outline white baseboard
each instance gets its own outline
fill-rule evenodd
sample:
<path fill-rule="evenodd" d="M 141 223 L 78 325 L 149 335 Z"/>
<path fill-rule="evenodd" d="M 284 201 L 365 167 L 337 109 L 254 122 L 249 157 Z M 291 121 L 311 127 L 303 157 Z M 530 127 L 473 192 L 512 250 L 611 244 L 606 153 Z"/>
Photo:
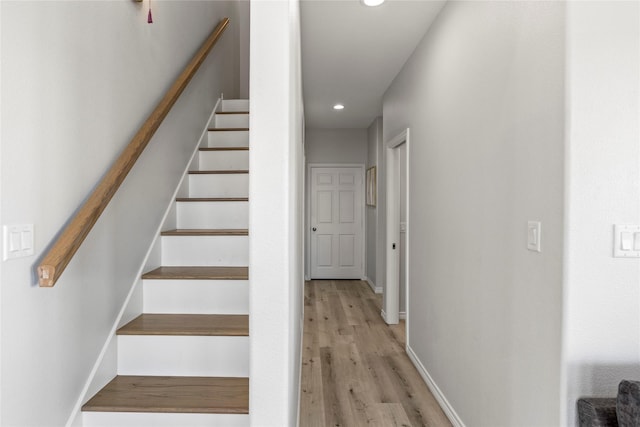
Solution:
<path fill-rule="evenodd" d="M 399 319 L 404 320 L 406 319 L 406 312 L 399 312 Z M 381 316 L 386 323 L 387 323 L 386 313 L 384 309 L 382 309 L 381 312 Z"/>
<path fill-rule="evenodd" d="M 380 286 L 376 286 L 374 282 L 372 280 L 365 276 L 362 280 L 366 281 L 372 290 L 375 294 L 382 294 L 383 292 L 383 288 Z"/>
<path fill-rule="evenodd" d="M 407 344 L 406 351 L 410 359 L 422 377 L 428 387 L 438 402 L 443 411 L 454 427 L 466 427 L 462 421 L 452 406 L 448 401 L 442 392 L 436 384 L 409 344 Z"/>

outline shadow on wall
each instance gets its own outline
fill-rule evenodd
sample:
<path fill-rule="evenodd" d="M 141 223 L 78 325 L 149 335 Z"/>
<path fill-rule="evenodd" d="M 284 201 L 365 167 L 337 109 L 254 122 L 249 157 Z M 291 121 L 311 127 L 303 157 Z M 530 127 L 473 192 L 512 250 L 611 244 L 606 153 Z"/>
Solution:
<path fill-rule="evenodd" d="M 587 397 L 616 397 L 620 381 L 625 380 L 640 380 L 640 361 L 638 364 L 618 365 L 603 365 L 591 364 L 571 365 L 569 368 L 569 396 L 575 396 L 574 402 L 570 402 L 570 406 L 574 406 L 578 398 Z"/>

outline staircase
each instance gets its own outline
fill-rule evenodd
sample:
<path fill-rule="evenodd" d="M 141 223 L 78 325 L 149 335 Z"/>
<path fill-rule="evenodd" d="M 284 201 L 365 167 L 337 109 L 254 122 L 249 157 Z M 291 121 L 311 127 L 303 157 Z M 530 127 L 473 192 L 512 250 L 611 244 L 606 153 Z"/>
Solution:
<path fill-rule="evenodd" d="M 162 266 L 143 275 L 143 314 L 117 331 L 117 376 L 83 406 L 83 426 L 217 426 L 232 427 L 249 425 L 249 355 L 248 234 L 249 104 L 247 100 L 224 100 L 215 116 L 215 126 L 209 130 L 207 147 L 201 147 L 188 176 L 188 197 L 176 198 L 175 217 L 167 221 L 169 229 L 161 233 Z"/>

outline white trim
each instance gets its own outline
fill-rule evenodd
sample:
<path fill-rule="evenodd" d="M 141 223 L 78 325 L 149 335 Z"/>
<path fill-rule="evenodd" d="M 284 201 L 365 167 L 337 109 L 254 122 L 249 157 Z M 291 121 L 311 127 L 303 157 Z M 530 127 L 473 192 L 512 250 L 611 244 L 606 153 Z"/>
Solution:
<path fill-rule="evenodd" d="M 381 316 L 386 323 L 388 323 L 386 313 L 384 309 L 382 309 L 381 312 Z M 403 320 L 406 319 L 406 312 L 399 312 L 399 319 Z"/>
<path fill-rule="evenodd" d="M 380 286 L 376 286 L 374 282 L 372 280 L 365 276 L 362 281 L 366 281 L 371 289 L 375 294 L 382 294 L 383 292 L 383 288 Z"/>
<path fill-rule="evenodd" d="M 454 427 L 465 427 L 465 425 L 453 407 L 448 401 L 426 369 L 417 356 L 411 347 L 407 345 L 406 350 L 407 354 L 425 382 L 427 386 L 434 396 L 445 414 Z"/>
<path fill-rule="evenodd" d="M 400 314 L 400 318 L 405 320 L 405 342 L 409 344 L 410 332 L 410 320 L 409 316 L 410 306 L 410 244 L 411 238 L 410 227 L 411 223 L 410 214 L 411 201 L 410 192 L 411 188 L 410 171 L 411 170 L 410 163 L 411 156 L 410 131 L 407 127 L 406 134 L 406 154 L 405 169 L 406 176 L 405 185 L 406 183 L 405 206 L 405 247 L 405 307 L 404 318 L 402 311 Z"/>
<path fill-rule="evenodd" d="M 299 355 L 298 384 L 297 402 L 296 413 L 297 411 L 296 420 L 296 426 L 300 426 L 301 414 L 300 407 L 301 409 L 301 400 L 302 392 L 301 394 L 302 384 L 302 369 L 304 358 L 304 330 L 305 308 L 304 301 L 301 301 L 302 316 L 299 320 L 300 325 L 299 325 L 301 333 L 300 332 L 299 347 Z M 303 285 L 302 298 L 304 299 L 304 283 Z"/>
<path fill-rule="evenodd" d="M 306 174 L 306 188 L 308 197 L 306 197 L 306 224 L 305 235 L 310 232 L 311 222 L 311 168 L 359 168 L 361 173 L 361 180 L 362 184 L 361 193 L 361 255 L 360 278 L 365 277 L 366 249 L 366 227 L 365 223 L 366 219 L 366 209 L 365 196 L 366 198 L 365 177 L 366 165 L 363 163 L 308 163 Z M 305 278 L 310 277 L 305 280 L 323 280 L 311 278 L 311 237 L 310 233 L 305 246 L 306 253 L 305 257 L 309 271 L 305 272 Z"/>
<path fill-rule="evenodd" d="M 410 257 L 409 250 L 410 223 L 409 218 L 409 155 L 410 129 L 407 128 L 385 144 L 386 148 L 386 161 L 385 165 L 386 173 L 385 183 L 386 193 L 386 246 L 385 250 L 386 258 L 386 294 L 384 299 L 386 316 L 385 321 L 389 324 L 397 324 L 400 319 L 399 308 L 400 310 L 399 255 L 400 251 L 392 248 L 392 241 L 399 245 L 400 239 L 400 232 L 398 226 L 400 222 L 400 205 L 399 154 L 396 150 L 402 143 L 406 144 L 406 182 L 407 186 L 406 209 L 407 213 L 405 251 L 405 287 L 406 309 L 409 313 L 409 297 L 408 293 L 409 261 Z M 406 330 L 408 331 L 408 324 Z"/>
<path fill-rule="evenodd" d="M 397 147 L 409 139 L 410 130 L 411 129 L 407 128 L 401 132 L 389 141 L 386 144 L 386 148 L 392 149 Z"/>
<path fill-rule="evenodd" d="M 165 222 L 174 205 L 178 193 L 194 159 L 203 141 L 207 137 L 209 125 L 220 103 L 220 99 L 218 99 L 200 137 L 177 185 L 170 202 L 160 222 L 154 237 L 137 273 L 126 298 L 116 318 L 106 341 L 102 348 L 76 403 L 73 408 L 69 418 L 65 424 L 66 427 L 71 427 L 76 419 L 81 413 L 81 408 L 87 397 L 86 395 L 89 389 L 92 384 L 110 346 L 112 341 L 116 336 L 116 332 L 133 295 L 136 286 L 142 282 L 141 277 L 144 271 L 147 267 L 147 262 L 155 247 Z"/>

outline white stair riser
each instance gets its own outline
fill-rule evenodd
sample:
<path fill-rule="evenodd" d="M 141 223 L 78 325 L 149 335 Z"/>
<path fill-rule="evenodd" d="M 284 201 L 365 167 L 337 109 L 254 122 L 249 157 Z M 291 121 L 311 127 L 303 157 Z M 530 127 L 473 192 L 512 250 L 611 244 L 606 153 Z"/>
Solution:
<path fill-rule="evenodd" d="M 200 170 L 249 170 L 249 151 L 244 150 L 232 151 L 199 151 L 199 166 Z"/>
<path fill-rule="evenodd" d="M 193 174 L 189 175 L 189 195 L 194 198 L 211 197 L 247 197 L 249 188 L 249 177 L 247 172 L 240 174 Z"/>
<path fill-rule="evenodd" d="M 249 128 L 249 114 L 216 114 L 215 119 L 215 128 Z"/>
<path fill-rule="evenodd" d="M 183 414 L 173 413 L 137 413 L 115 412 L 83 412 L 83 427 L 178 427 L 248 427 L 250 423 L 248 414 L 191 414 L 187 413 Z"/>
<path fill-rule="evenodd" d="M 248 228 L 248 202 L 177 202 L 177 228 L 213 229 L 244 229 Z"/>
<path fill-rule="evenodd" d="M 249 314 L 249 293 L 248 280 L 143 280 L 143 312 L 148 313 L 196 314 Z"/>
<path fill-rule="evenodd" d="M 249 131 L 208 131 L 208 147 L 249 147 Z"/>
<path fill-rule="evenodd" d="M 249 111 L 249 99 L 228 99 L 222 101 L 222 106 L 221 111 L 225 112 L 238 111 L 245 111 L 243 112 Z"/>
<path fill-rule="evenodd" d="M 248 236 L 162 236 L 162 266 L 248 266 L 249 244 Z"/>
<path fill-rule="evenodd" d="M 120 335 L 118 339 L 118 375 L 173 376 L 247 377 L 249 373 L 249 338 L 245 336 L 136 336 Z"/>

